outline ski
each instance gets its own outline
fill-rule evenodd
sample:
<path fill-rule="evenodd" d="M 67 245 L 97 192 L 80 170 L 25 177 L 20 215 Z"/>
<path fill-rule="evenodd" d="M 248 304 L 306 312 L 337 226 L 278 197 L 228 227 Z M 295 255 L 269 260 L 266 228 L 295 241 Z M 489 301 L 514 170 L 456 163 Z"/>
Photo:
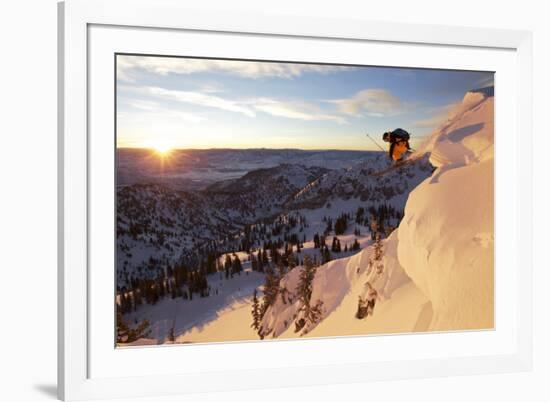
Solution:
<path fill-rule="evenodd" d="M 370 174 L 370 176 L 378 177 L 386 174 L 402 167 L 408 166 L 414 163 L 419 160 L 421 159 L 419 158 L 411 158 L 402 161 L 398 161 L 389 167 L 381 171 L 373 173 Z"/>

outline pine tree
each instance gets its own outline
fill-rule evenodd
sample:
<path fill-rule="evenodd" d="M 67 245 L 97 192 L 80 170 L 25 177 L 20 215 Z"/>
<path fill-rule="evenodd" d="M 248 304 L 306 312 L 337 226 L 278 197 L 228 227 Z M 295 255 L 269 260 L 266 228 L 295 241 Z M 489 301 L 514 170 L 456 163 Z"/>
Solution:
<path fill-rule="evenodd" d="M 143 320 L 139 322 L 136 328 L 132 328 L 124 321 L 121 310 L 117 308 L 117 343 L 128 343 L 133 342 L 141 338 L 145 338 L 151 334 L 150 325 L 148 320 Z"/>
<path fill-rule="evenodd" d="M 173 282 L 170 282 L 171 294 L 171 298 L 174 299 L 177 297 L 176 287 Z"/>
<path fill-rule="evenodd" d="M 335 234 L 338 235 L 344 234 L 347 228 L 347 216 L 346 214 L 342 214 L 341 216 L 337 218 L 334 227 Z"/>
<path fill-rule="evenodd" d="M 127 313 L 126 305 L 127 307 L 125 291 L 124 290 L 120 293 L 119 298 L 119 302 L 121 313 L 123 314 Z"/>
<path fill-rule="evenodd" d="M 250 260 L 251 266 L 252 271 L 258 271 L 258 263 L 256 258 L 254 254 L 252 253 L 250 257 L 249 256 Z"/>
<path fill-rule="evenodd" d="M 324 232 L 326 236 L 327 235 L 333 230 L 333 228 L 332 219 L 330 218 L 328 218 L 327 225 Z"/>
<path fill-rule="evenodd" d="M 225 274 L 225 278 L 228 279 L 231 273 L 232 262 L 231 258 L 229 254 L 227 254 L 226 257 L 224 265 Z"/>
<path fill-rule="evenodd" d="M 290 254 L 288 258 L 288 265 L 289 269 L 292 269 L 298 265 L 298 262 L 296 257 L 294 254 Z"/>
<path fill-rule="evenodd" d="M 321 237 L 320 235 L 320 244 L 319 242 L 320 248 L 322 248 L 327 247 L 326 242 L 326 238 L 323 234 Z"/>
<path fill-rule="evenodd" d="M 239 274 L 242 272 L 243 268 L 242 269 L 242 264 L 238 256 L 239 255 L 235 255 L 232 263 L 231 272 L 231 276 L 233 276 L 233 274 Z"/>
<path fill-rule="evenodd" d="M 358 207 L 357 211 L 356 212 L 356 217 L 355 222 L 359 224 L 363 221 L 364 217 L 364 213 L 365 211 L 363 207 Z"/>
<path fill-rule="evenodd" d="M 264 264 L 262 255 L 262 251 L 261 248 L 258 252 L 257 265 L 258 263 L 258 271 L 260 272 L 264 272 Z"/>
<path fill-rule="evenodd" d="M 270 254 L 271 260 L 273 264 L 277 265 L 279 261 L 279 253 L 275 244 L 274 243 L 272 247 L 270 250 Z"/>
<path fill-rule="evenodd" d="M 216 263 L 217 259 L 215 253 L 211 252 L 210 252 L 207 257 L 206 264 L 206 270 L 207 274 L 211 274 L 215 272 L 216 272 Z"/>
<path fill-rule="evenodd" d="M 334 252 L 341 252 L 341 245 L 339 239 L 335 236 L 334 235 L 332 244 L 331 249 Z"/>
<path fill-rule="evenodd" d="M 327 246 L 324 246 L 322 253 L 322 264 L 325 264 L 331 260 L 331 255 L 329 250 Z"/>
<path fill-rule="evenodd" d="M 134 309 L 137 310 L 137 307 L 142 305 L 142 294 L 139 285 L 137 285 L 134 289 L 133 294 L 134 292 Z"/>
<path fill-rule="evenodd" d="M 281 261 L 278 266 L 277 268 L 278 270 L 278 277 L 281 278 L 286 274 L 286 267 Z"/>
<path fill-rule="evenodd" d="M 128 341 L 129 335 L 129 328 L 127 324 L 123 319 L 122 314 L 120 307 L 117 307 L 117 343 L 121 343 L 130 342 Z"/>
<path fill-rule="evenodd" d="M 376 270 L 378 274 L 382 273 L 384 266 L 382 262 L 383 252 L 383 245 L 379 234 L 377 234 L 374 246 L 374 263 Z"/>
<path fill-rule="evenodd" d="M 260 321 L 261 319 L 259 302 L 257 296 L 257 290 L 255 289 L 253 294 L 252 307 L 252 315 L 253 321 L 251 325 L 252 328 L 257 331 L 260 329 Z"/>
<path fill-rule="evenodd" d="M 173 343 L 174 341 L 175 343 L 175 320 L 174 320 L 171 327 L 170 328 L 168 336 L 168 341 Z"/>
<path fill-rule="evenodd" d="M 320 248 L 320 242 L 319 235 L 316 233 L 314 236 L 314 248 Z"/>
<path fill-rule="evenodd" d="M 296 289 L 298 298 L 300 303 L 300 306 L 295 323 L 295 332 L 298 332 L 305 327 L 304 334 L 307 330 L 307 326 L 318 322 L 322 314 L 322 301 L 318 300 L 314 306 L 311 305 L 311 298 L 313 290 L 313 282 L 317 269 L 314 265 L 309 255 L 304 256 L 304 264 L 299 276 L 299 282 Z"/>
<path fill-rule="evenodd" d="M 279 290 L 279 280 L 271 268 L 267 268 L 266 271 L 263 293 L 264 293 L 262 302 L 261 311 L 261 316 L 263 319 L 263 316 L 267 310 L 275 301 L 277 297 Z"/>

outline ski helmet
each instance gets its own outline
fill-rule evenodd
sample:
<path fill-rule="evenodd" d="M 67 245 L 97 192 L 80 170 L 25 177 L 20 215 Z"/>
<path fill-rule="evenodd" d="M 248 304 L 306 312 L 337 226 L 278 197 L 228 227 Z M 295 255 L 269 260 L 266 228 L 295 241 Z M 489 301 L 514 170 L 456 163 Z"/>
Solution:
<path fill-rule="evenodd" d="M 385 132 L 383 135 L 383 140 L 392 144 L 396 142 L 402 140 L 407 141 L 411 138 L 410 137 L 409 133 L 403 129 L 399 128 L 395 129 L 396 130 Z"/>

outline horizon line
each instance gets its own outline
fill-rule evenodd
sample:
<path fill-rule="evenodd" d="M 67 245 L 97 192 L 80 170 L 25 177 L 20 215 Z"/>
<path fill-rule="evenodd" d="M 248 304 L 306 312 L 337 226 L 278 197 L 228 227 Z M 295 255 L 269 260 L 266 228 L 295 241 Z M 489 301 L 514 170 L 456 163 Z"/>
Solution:
<path fill-rule="evenodd" d="M 174 151 L 198 151 L 221 150 L 274 150 L 283 151 L 287 150 L 306 151 L 335 151 L 358 152 L 385 152 L 387 151 L 364 149 L 366 150 L 356 149 L 348 149 L 326 148 L 322 149 L 316 148 L 270 148 L 263 147 L 237 148 L 226 147 L 196 148 L 178 148 L 174 147 L 169 150 Z M 117 145 L 116 150 L 125 150 L 129 149 L 136 150 L 148 150 L 155 151 L 154 147 L 125 146 L 118 147 Z"/>

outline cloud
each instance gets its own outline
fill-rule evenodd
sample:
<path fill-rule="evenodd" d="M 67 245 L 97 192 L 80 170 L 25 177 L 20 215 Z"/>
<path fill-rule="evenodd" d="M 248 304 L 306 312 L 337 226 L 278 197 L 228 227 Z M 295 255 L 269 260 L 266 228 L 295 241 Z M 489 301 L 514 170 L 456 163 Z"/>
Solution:
<path fill-rule="evenodd" d="M 138 123 L 158 121 L 183 121 L 193 123 L 199 123 L 208 120 L 204 117 L 196 114 L 174 110 L 150 109 L 140 109 L 140 112 L 130 111 L 119 111 L 117 114 L 120 122 L 124 124 L 128 122 Z"/>
<path fill-rule="evenodd" d="M 221 86 L 222 85 L 216 84 L 208 84 L 200 87 L 200 92 L 207 93 L 219 93 L 224 92 L 224 91 Z"/>
<path fill-rule="evenodd" d="M 159 106 L 157 102 L 143 100 L 137 99 L 133 99 L 135 100 L 132 100 L 128 103 L 132 108 L 147 111 L 155 111 L 159 110 Z"/>
<path fill-rule="evenodd" d="M 260 62 L 246 61 L 203 59 L 168 57 L 117 56 L 117 76 L 120 81 L 135 82 L 134 76 L 137 69 L 160 75 L 175 74 L 189 74 L 207 72 L 225 73 L 242 77 L 253 78 L 272 77 L 290 79 L 308 73 L 327 74 L 342 71 L 350 71 L 355 69 L 354 67 L 323 65 L 290 63 Z"/>
<path fill-rule="evenodd" d="M 275 116 L 308 121 L 333 121 L 342 124 L 347 124 L 346 120 L 340 116 L 324 113 L 318 106 L 311 103 L 305 102 L 292 101 L 288 102 L 280 101 L 268 98 L 261 98 L 256 100 L 253 107 L 258 110 Z"/>
<path fill-rule="evenodd" d="M 145 113 L 149 119 L 152 117 L 158 119 L 162 119 L 173 118 L 189 122 L 196 123 L 206 120 L 207 118 L 191 113 L 162 108 L 158 102 L 147 100 L 137 99 L 133 99 L 128 102 L 128 106 L 134 109 L 137 109 L 142 116 Z M 136 115 L 133 111 L 130 113 L 126 112 L 119 112 L 119 117 L 126 117 L 130 114 L 134 119 Z"/>
<path fill-rule="evenodd" d="M 149 96 L 166 101 L 173 101 L 220 109 L 223 110 L 242 114 L 248 117 L 256 117 L 258 111 L 274 116 L 307 121 L 332 121 L 341 124 L 347 124 L 347 121 L 341 116 L 324 112 L 319 106 L 311 102 L 299 101 L 283 101 L 265 97 L 240 100 L 234 100 L 197 92 L 189 91 L 170 90 L 158 87 L 143 87 L 123 86 L 124 90 L 145 96 Z M 160 111 L 161 107 L 158 102 L 152 101 L 139 100 L 133 99 L 128 104 L 134 108 L 145 111 Z"/>
<path fill-rule="evenodd" d="M 249 107 L 240 104 L 240 102 L 226 99 L 219 97 L 191 91 L 170 90 L 158 87 L 142 87 L 133 89 L 137 92 L 163 99 L 209 107 L 216 108 L 224 110 L 243 114 L 249 117 L 255 117 L 255 112 Z"/>
<path fill-rule="evenodd" d="M 329 102 L 337 105 L 341 113 L 357 117 L 364 115 L 379 117 L 391 116 L 404 113 L 406 109 L 406 105 L 400 100 L 385 89 L 367 89 L 359 92 L 350 98 L 331 100 Z"/>

